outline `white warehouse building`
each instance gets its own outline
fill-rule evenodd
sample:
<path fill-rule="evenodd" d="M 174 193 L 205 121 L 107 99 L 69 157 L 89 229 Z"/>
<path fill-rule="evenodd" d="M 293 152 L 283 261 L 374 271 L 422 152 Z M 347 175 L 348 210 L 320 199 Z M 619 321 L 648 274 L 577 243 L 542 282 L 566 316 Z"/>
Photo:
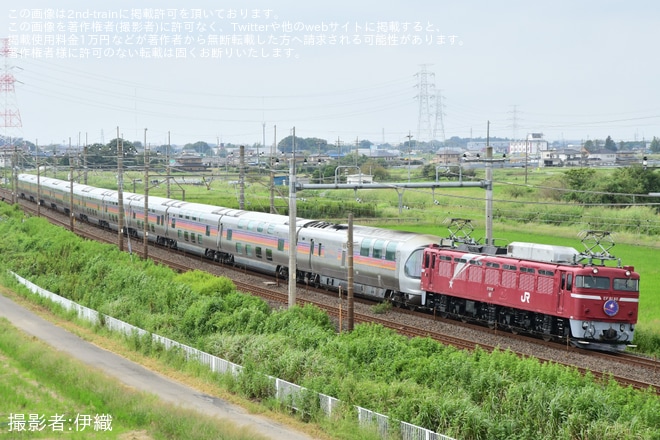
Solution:
<path fill-rule="evenodd" d="M 527 154 L 538 155 L 540 151 L 547 150 L 548 148 L 548 142 L 543 139 L 543 133 L 528 133 L 526 140 L 514 141 L 510 142 L 509 147 L 509 153 L 513 155 L 518 154 Z"/>

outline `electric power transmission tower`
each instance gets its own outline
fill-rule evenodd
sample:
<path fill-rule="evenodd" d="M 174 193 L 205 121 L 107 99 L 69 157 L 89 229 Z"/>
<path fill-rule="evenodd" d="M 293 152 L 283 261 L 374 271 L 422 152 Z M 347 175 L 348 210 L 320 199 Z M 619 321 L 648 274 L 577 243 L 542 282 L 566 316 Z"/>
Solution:
<path fill-rule="evenodd" d="M 9 38 L 1 38 L 0 54 L 4 59 L 4 63 L 2 74 L 0 74 L 0 97 L 2 105 L 2 116 L 0 119 L 0 123 L 4 130 L 5 138 L 12 137 L 17 137 L 21 133 L 16 133 L 22 126 L 20 114 L 16 98 L 15 89 L 15 85 L 16 80 L 12 72 L 15 67 L 10 65 L 9 59 L 15 55 L 9 44 Z"/>
<path fill-rule="evenodd" d="M 418 82 L 416 86 L 419 90 L 415 98 L 419 100 L 417 139 L 419 141 L 428 140 L 432 140 L 433 136 L 433 132 L 431 122 L 431 101 L 435 96 L 433 92 L 435 85 L 433 81 L 434 73 L 426 71 L 427 64 L 423 64 L 421 67 L 421 71 L 416 73 L 415 76 L 418 77 Z"/>
<path fill-rule="evenodd" d="M 445 139 L 445 135 L 444 118 L 444 105 L 442 101 L 443 96 L 442 95 L 441 90 L 439 90 L 436 96 L 435 115 L 435 120 L 433 132 L 433 139 L 440 140 L 444 145 Z"/>

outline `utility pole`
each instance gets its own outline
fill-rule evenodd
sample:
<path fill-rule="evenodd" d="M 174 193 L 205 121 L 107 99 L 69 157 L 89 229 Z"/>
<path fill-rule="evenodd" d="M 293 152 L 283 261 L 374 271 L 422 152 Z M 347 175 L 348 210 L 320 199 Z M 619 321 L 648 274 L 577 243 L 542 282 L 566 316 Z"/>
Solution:
<path fill-rule="evenodd" d="M 147 147 L 147 127 L 144 130 L 144 187 L 145 185 L 144 194 L 144 220 L 143 243 L 143 251 L 144 259 L 148 259 L 148 243 L 149 221 L 149 207 L 148 203 L 149 191 L 149 151 Z"/>
<path fill-rule="evenodd" d="M 17 171 L 18 161 L 17 146 L 13 144 L 13 140 L 11 136 L 9 139 L 10 148 L 13 150 L 11 164 L 11 176 L 12 182 L 11 186 L 12 190 L 12 196 L 11 200 L 12 204 L 17 204 Z"/>
<path fill-rule="evenodd" d="M 68 153 L 69 163 L 69 172 L 70 194 L 70 211 L 69 215 L 70 219 L 70 229 L 73 233 L 74 229 L 74 197 L 73 193 L 74 173 L 73 158 L 71 152 L 71 138 L 69 137 Z"/>
<path fill-rule="evenodd" d="M 39 155 L 38 138 L 35 142 L 36 150 L 36 156 L 37 178 L 37 217 L 40 217 L 41 198 L 40 177 L 40 170 Z"/>
<path fill-rule="evenodd" d="M 239 209 L 244 210 L 245 208 L 244 182 L 245 176 L 244 164 L 245 156 L 245 146 L 241 145 L 239 149 L 240 153 L 239 154 Z"/>
<path fill-rule="evenodd" d="M 170 148 L 171 146 L 170 131 L 168 131 L 168 143 L 166 155 L 166 178 L 167 198 L 170 198 L 170 165 Z"/>
<path fill-rule="evenodd" d="M 529 153 L 530 143 L 528 138 L 526 138 L 525 143 L 525 184 L 529 183 L 528 182 L 528 159 Z"/>
<path fill-rule="evenodd" d="M 124 221 L 123 196 L 123 142 L 120 138 L 119 133 L 119 127 L 117 127 L 117 156 L 118 178 L 118 236 L 119 250 L 123 252 L 124 250 L 124 239 L 123 235 Z"/>
<path fill-rule="evenodd" d="M 83 181 L 86 186 L 88 182 L 88 165 L 87 161 L 88 143 L 88 135 L 86 131 L 85 138 L 85 143 L 83 151 L 83 163 L 84 169 L 83 176 L 84 180 Z"/>
<path fill-rule="evenodd" d="M 276 213 L 274 202 L 274 193 L 275 189 L 274 182 L 274 157 L 276 153 L 277 149 L 276 147 L 277 143 L 277 138 L 276 131 L 277 133 L 276 125 L 274 125 L 274 133 L 273 146 L 271 147 L 271 151 L 269 163 L 270 173 L 270 179 L 269 183 L 270 189 L 270 213 L 272 214 Z"/>
<path fill-rule="evenodd" d="M 353 213 L 349 212 L 348 216 L 347 257 L 348 268 L 347 281 L 348 284 L 347 289 L 348 311 L 348 332 L 353 331 L 354 327 L 354 261 L 353 254 L 354 250 L 353 229 Z"/>
<path fill-rule="evenodd" d="M 493 207 L 492 184 L 492 170 L 493 150 L 489 143 L 489 129 L 490 123 L 488 120 L 487 131 L 486 160 L 486 177 L 486 223 L 485 227 L 486 241 L 486 245 L 492 245 L 492 226 L 493 220 L 492 215 Z"/>
<path fill-rule="evenodd" d="M 297 245 L 296 222 L 297 215 L 296 210 L 296 166 L 295 143 L 295 126 L 293 130 L 292 156 L 290 165 L 289 182 L 289 268 L 288 299 L 288 304 L 289 308 L 293 308 L 296 304 L 296 295 L 297 267 L 296 263 Z"/>
<path fill-rule="evenodd" d="M 266 146 L 266 125 L 265 120 L 262 124 L 262 132 L 263 148 L 265 152 Z M 259 148 L 257 145 L 257 165 L 258 173 L 261 174 L 259 170 L 260 170 L 260 161 Z"/>
<path fill-rule="evenodd" d="M 411 152 L 411 142 L 412 136 L 409 130 L 409 135 L 405 137 L 409 138 L 408 139 L 408 158 L 407 156 L 408 162 L 408 182 L 412 181 L 411 180 L 411 166 L 410 162 L 411 162 L 410 158 Z"/>

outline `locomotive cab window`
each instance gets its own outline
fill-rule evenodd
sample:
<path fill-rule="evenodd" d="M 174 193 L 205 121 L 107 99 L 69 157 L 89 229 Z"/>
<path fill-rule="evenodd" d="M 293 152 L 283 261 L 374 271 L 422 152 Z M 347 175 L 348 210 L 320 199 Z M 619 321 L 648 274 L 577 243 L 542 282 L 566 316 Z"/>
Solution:
<path fill-rule="evenodd" d="M 630 279 L 626 278 L 615 278 L 613 282 L 613 286 L 614 290 L 624 291 L 639 292 L 639 280 Z"/>
<path fill-rule="evenodd" d="M 604 290 L 608 290 L 610 287 L 610 279 L 606 277 L 593 276 L 589 275 L 585 276 L 579 275 L 581 276 L 576 276 L 575 283 L 576 287 L 581 288 L 597 289 Z"/>

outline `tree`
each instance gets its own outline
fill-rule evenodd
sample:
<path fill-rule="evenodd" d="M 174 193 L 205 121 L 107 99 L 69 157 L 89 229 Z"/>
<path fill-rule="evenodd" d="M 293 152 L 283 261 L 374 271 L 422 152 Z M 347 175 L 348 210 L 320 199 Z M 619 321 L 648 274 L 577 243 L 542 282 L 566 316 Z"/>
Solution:
<path fill-rule="evenodd" d="M 604 147 L 606 150 L 613 151 L 613 152 L 617 151 L 617 147 L 616 144 L 611 137 L 612 136 L 608 136 L 606 139 Z"/>
<path fill-rule="evenodd" d="M 654 153 L 660 153 L 660 139 L 659 139 L 655 136 L 654 136 L 650 144 L 650 150 Z"/>
<path fill-rule="evenodd" d="M 212 149 L 207 142 L 199 141 L 192 144 L 186 144 L 183 148 L 184 151 L 194 151 L 195 153 L 207 156 L 212 155 Z"/>
<path fill-rule="evenodd" d="M 373 144 L 374 146 L 373 142 L 370 141 L 365 139 L 366 140 L 361 140 L 359 143 L 359 148 L 362 149 L 370 149 Z"/>
<path fill-rule="evenodd" d="M 596 179 L 596 170 L 589 168 L 575 168 L 564 172 L 565 180 L 569 188 L 578 191 L 593 191 L 596 186 L 597 188 L 598 182 Z M 564 197 L 568 200 L 572 200 L 584 203 L 589 202 L 589 193 L 577 192 L 567 192 Z"/>
<path fill-rule="evenodd" d="M 363 174 L 371 174 L 374 180 L 381 182 L 390 180 L 390 174 L 388 170 L 384 167 L 384 161 L 373 159 L 368 159 L 363 162 L 360 168 Z"/>
<path fill-rule="evenodd" d="M 318 138 L 305 138 L 305 142 L 307 146 L 309 146 L 311 152 L 315 152 L 320 153 L 327 151 L 328 147 L 327 140 Z M 296 138 L 296 146 L 298 150 L 298 141 Z"/>
<path fill-rule="evenodd" d="M 589 152 L 593 152 L 596 150 L 596 146 L 592 140 L 588 140 L 584 142 L 583 147 L 585 149 Z"/>
<path fill-rule="evenodd" d="M 629 194 L 646 194 L 657 190 L 660 186 L 660 175 L 649 171 L 642 166 L 637 164 L 632 166 L 619 168 L 615 170 L 611 178 L 604 181 L 601 189 L 604 193 L 601 197 L 600 203 L 630 203 L 634 200 L 639 200 L 639 198 L 634 199 Z"/>
<path fill-rule="evenodd" d="M 281 140 L 278 144 L 278 149 L 283 153 L 291 153 L 293 150 L 293 136 L 287 136 Z M 305 139 L 295 136 L 296 152 L 305 151 L 309 149 L 308 145 Z"/>

